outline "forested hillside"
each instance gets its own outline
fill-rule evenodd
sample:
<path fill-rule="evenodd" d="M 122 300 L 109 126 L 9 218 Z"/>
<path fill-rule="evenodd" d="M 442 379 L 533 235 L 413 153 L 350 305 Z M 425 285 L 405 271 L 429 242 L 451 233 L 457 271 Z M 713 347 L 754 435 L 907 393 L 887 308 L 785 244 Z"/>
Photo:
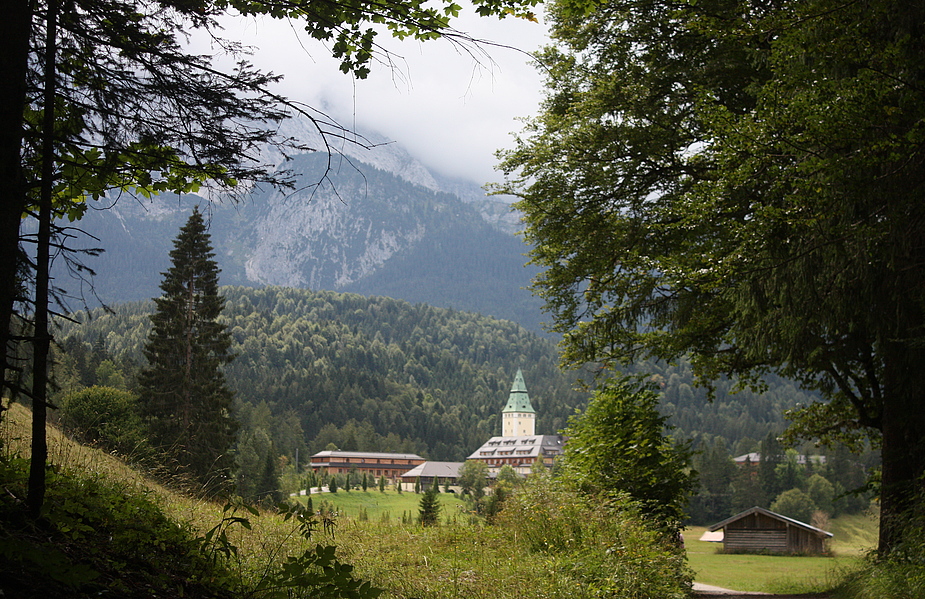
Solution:
<path fill-rule="evenodd" d="M 500 414 L 517 368 L 522 368 L 537 415 L 537 432 L 552 433 L 564 427 L 567 417 L 584 404 L 585 395 L 573 390 L 574 380 L 559 372 L 555 344 L 508 321 L 499 321 L 473 314 L 387 298 L 273 287 L 261 289 L 225 287 L 227 305 L 223 315 L 233 336 L 236 358 L 226 369 L 228 380 L 247 413 L 264 404 L 273 418 L 284 419 L 292 431 L 294 414 L 310 450 L 320 450 L 330 442 L 342 449 L 412 450 L 434 460 L 461 460 L 490 436 L 500 433 Z M 62 389 L 95 382 L 91 365 L 94 343 L 116 362 L 142 364 L 141 347 L 148 332 L 151 301 L 115 305 L 111 314 L 102 310 L 75 315 L 82 325 L 65 325 L 60 334 L 70 370 L 59 373 Z M 282 453 L 293 455 L 301 440 L 277 435 L 274 440 Z M 282 428 L 279 419 L 268 428 Z"/>
<path fill-rule="evenodd" d="M 432 459 L 461 459 L 490 436 L 500 432 L 500 414 L 517 368 L 523 369 L 531 400 L 538 414 L 537 431 L 551 434 L 563 428 L 569 416 L 584 404 L 586 395 L 574 390 L 577 375 L 560 373 L 555 342 L 535 335 L 511 322 L 389 298 L 275 287 L 262 288 L 223 287 L 227 303 L 223 316 L 233 336 L 237 357 L 226 370 L 241 405 L 265 405 L 263 420 L 289 417 L 288 424 L 265 424 L 269 428 L 293 428 L 292 415 L 302 428 L 307 449 L 319 450 L 332 441 L 341 448 L 415 450 Z M 718 381 L 715 401 L 709 401 L 705 390 L 694 385 L 688 362 L 670 365 L 645 362 L 633 370 L 651 377 L 664 393 L 661 407 L 680 438 L 723 438 L 730 454 L 750 452 L 770 433 L 779 434 L 785 427 L 783 411 L 812 397 L 790 382 L 770 376 L 766 392 L 743 391 L 733 394 L 731 381 Z M 130 385 L 133 365 L 144 364 L 140 349 L 149 329 L 150 302 L 136 302 L 114 306 L 112 313 L 101 310 L 74 315 L 81 325 L 64 324 L 59 335 L 73 372 L 58 374 L 63 387 L 95 383 L 94 345 L 121 366 Z M 291 455 L 300 442 L 277 437 L 280 452 Z"/>

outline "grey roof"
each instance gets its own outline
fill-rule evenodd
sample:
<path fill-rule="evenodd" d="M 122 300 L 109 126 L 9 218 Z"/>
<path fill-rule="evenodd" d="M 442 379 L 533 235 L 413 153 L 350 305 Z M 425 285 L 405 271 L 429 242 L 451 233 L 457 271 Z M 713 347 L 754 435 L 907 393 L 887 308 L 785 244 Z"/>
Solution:
<path fill-rule="evenodd" d="M 523 378 L 522 371 L 518 368 L 509 396 L 508 401 L 501 413 L 515 412 L 536 413 L 530 402 Z"/>
<path fill-rule="evenodd" d="M 430 478 L 432 477 L 458 479 L 460 469 L 464 464 L 460 462 L 437 462 L 429 461 L 421 464 L 401 475 L 402 478 L 412 478 L 421 477 Z"/>
<path fill-rule="evenodd" d="M 414 454 L 384 453 L 370 452 L 337 451 L 327 450 L 312 455 L 311 458 L 342 458 L 355 457 L 381 459 L 385 458 L 394 459 L 407 459 L 424 460 L 421 456 Z"/>
<path fill-rule="evenodd" d="M 771 511 L 761 507 L 755 506 L 709 527 L 708 530 L 712 532 L 725 527 L 730 523 L 738 520 L 754 513 L 760 513 L 769 517 L 784 521 L 788 523 L 812 532 L 829 537 L 834 537 L 833 533 L 828 532 L 800 521 Z"/>
<path fill-rule="evenodd" d="M 826 456 L 822 455 L 805 455 L 801 454 L 797 456 L 797 463 L 804 466 L 808 460 L 815 464 L 826 464 Z M 761 459 L 761 454 L 756 451 L 732 458 L 734 462 L 741 464 L 747 461 L 751 463 L 760 463 Z"/>
<path fill-rule="evenodd" d="M 566 439 L 560 435 L 535 435 L 522 437 L 492 437 L 466 459 L 484 459 L 500 457 L 531 457 L 535 458 L 541 455 L 557 455 L 562 453 Z"/>

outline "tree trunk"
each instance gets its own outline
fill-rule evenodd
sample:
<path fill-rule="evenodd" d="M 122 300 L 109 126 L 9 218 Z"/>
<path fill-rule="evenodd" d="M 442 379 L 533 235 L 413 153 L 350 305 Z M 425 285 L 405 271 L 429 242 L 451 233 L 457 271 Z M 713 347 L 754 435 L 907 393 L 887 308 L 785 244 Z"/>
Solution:
<path fill-rule="evenodd" d="M 885 376 L 885 388 L 882 419 L 882 463 L 881 516 L 879 540 L 879 551 L 883 556 L 895 548 L 909 523 L 907 519 L 916 502 L 921 500 L 920 489 L 925 473 L 925 349 L 907 346 L 897 347 L 899 343 L 887 343 L 891 348 L 886 361 Z"/>
<path fill-rule="evenodd" d="M 32 447 L 28 485 L 27 505 L 30 515 L 39 518 L 45 495 L 45 472 L 47 460 L 46 424 L 48 400 L 48 358 L 50 347 L 49 315 L 50 257 L 53 183 L 54 178 L 55 152 L 54 143 L 55 139 L 56 49 L 58 0 L 49 0 L 47 10 L 43 105 L 43 124 L 41 186 L 39 202 L 39 227 L 36 241 L 35 292 L 34 309 L 32 402 L 33 406 L 32 429 Z"/>
<path fill-rule="evenodd" d="M 18 285 L 17 276 L 20 221 L 26 205 L 26 191 L 21 162 L 21 149 L 23 134 L 22 120 L 26 94 L 26 77 L 30 44 L 32 5 L 28 0 L 15 0 L 4 4 L 3 16 L 0 20 L 0 80 L 3 84 L 0 88 L 0 121 L 3 125 L 0 129 L 0 377 L 5 377 L 10 364 L 10 329 Z"/>

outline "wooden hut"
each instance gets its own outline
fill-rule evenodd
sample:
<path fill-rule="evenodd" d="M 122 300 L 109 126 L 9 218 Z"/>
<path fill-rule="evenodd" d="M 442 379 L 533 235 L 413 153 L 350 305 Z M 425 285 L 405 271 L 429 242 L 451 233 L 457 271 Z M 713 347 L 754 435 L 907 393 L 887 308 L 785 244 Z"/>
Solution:
<path fill-rule="evenodd" d="M 723 544 L 725 552 L 736 553 L 822 554 L 826 552 L 826 542 L 833 534 L 799 521 L 756 506 L 709 527 L 710 532 L 723 529 Z"/>

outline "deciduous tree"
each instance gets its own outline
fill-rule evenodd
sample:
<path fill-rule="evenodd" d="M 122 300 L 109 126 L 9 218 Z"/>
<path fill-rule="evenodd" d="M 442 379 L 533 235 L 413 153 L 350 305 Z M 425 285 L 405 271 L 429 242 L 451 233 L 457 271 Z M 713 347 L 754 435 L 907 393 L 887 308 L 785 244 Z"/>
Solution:
<path fill-rule="evenodd" d="M 564 434 L 569 438 L 560 465 L 561 477 L 583 493 L 604 496 L 625 493 L 640 504 L 641 512 L 672 538 L 680 532 L 688 500 L 697 484 L 697 477 L 690 467 L 691 452 L 688 444 L 677 443 L 666 435 L 666 418 L 657 412 L 659 396 L 650 386 L 628 378 L 610 380 L 596 392 L 584 412 L 571 418 Z"/>
<path fill-rule="evenodd" d="M 573 364 L 650 357 L 671 360 L 688 354 L 702 383 L 728 374 L 760 387 L 762 374 L 773 370 L 819 392 L 824 400 L 793 413 L 800 435 L 860 447 L 865 439 L 883 446 L 880 550 L 887 553 L 898 536 L 901 514 L 913 508 L 925 469 L 925 342 L 925 203 L 920 202 L 925 179 L 925 5 L 892 0 L 852 3 L 825 0 L 666 2 L 613 0 L 605 2 L 555 2 L 548 8 L 557 45 L 544 51 L 541 61 L 549 76 L 545 107 L 502 163 L 509 180 L 503 190 L 520 196 L 535 262 L 546 269 L 535 283 L 565 340 L 564 361 Z"/>
<path fill-rule="evenodd" d="M 478 460 L 467 460 L 460 469 L 457 483 L 460 487 L 463 494 L 471 495 L 477 503 L 484 495 L 484 488 L 486 484 L 488 475 L 488 467 L 485 462 Z"/>

